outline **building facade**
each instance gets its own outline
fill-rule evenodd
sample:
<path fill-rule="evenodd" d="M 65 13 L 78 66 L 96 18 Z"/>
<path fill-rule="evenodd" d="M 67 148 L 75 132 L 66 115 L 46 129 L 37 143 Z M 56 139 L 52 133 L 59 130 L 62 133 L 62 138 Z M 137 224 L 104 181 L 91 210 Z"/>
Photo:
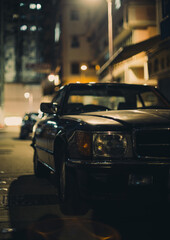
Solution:
<path fill-rule="evenodd" d="M 148 55 L 149 69 L 149 74 L 150 78 L 156 78 L 158 82 L 158 86 L 161 91 L 167 98 L 170 102 L 170 26 L 170 2 L 165 0 L 160 1 L 160 0 L 157 1 L 159 8 L 159 16 L 161 40 L 152 48 Z"/>
<path fill-rule="evenodd" d="M 60 72 L 60 77 L 63 85 L 70 82 L 96 82 L 97 80 L 95 68 L 95 64 L 93 63 L 94 55 L 94 50 L 91 46 L 90 34 L 89 36 L 88 33 L 92 28 L 96 27 L 95 23 L 93 22 L 94 16 L 97 12 L 98 8 L 101 12 L 102 7 L 102 1 L 98 0 L 101 4 L 96 5 L 98 1 L 94 1 L 72 0 L 73 1 L 66 0 L 62 0 L 58 2 L 58 9 L 56 27 L 56 64 L 59 68 Z"/>
<path fill-rule="evenodd" d="M 1 69 L 1 86 L 0 95 L 2 96 L 0 104 L 1 110 L 4 117 L 16 115 L 21 116 L 28 111 L 38 111 L 41 99 L 43 94 L 41 83 L 52 70 L 55 64 L 54 43 L 54 32 L 56 12 L 56 1 L 50 0 L 49 1 L 41 0 L 32 1 L 28 0 L 1 0 L 1 16 L 0 20 L 1 26 L 1 66 L 3 62 L 3 66 Z M 30 101 L 24 97 L 24 92 L 28 92 L 30 96 Z M 15 108 L 10 106 L 21 106 Z M 13 88 L 12 95 L 11 92 Z"/>
<path fill-rule="evenodd" d="M 156 85 L 157 83 L 156 79 L 149 79 L 147 60 L 148 61 L 146 52 L 148 49 L 147 40 L 155 37 L 159 34 L 157 24 L 157 14 L 156 1 L 143 1 L 139 0 L 135 1 L 131 0 L 125 0 L 123 1 L 114 1 L 120 4 L 119 5 L 115 5 L 113 11 L 113 46 L 114 52 L 112 58 L 107 60 L 107 64 L 102 65 L 100 71 L 99 69 L 98 74 L 100 81 L 112 81 L 128 83 L 147 84 Z M 142 41 L 143 43 L 143 48 L 142 45 Z"/>
<path fill-rule="evenodd" d="M 109 58 L 108 27 L 108 11 L 107 7 L 108 2 L 106 0 L 90 1 L 75 0 L 71 1 L 67 0 L 58 1 L 60 11 L 57 13 L 57 33 L 59 34 L 56 43 L 56 56 L 57 62 L 55 64 L 59 66 L 62 83 L 65 84 L 69 82 L 82 81 L 80 82 L 99 81 L 111 81 L 131 83 L 157 85 L 157 78 L 149 76 L 148 67 L 148 57 L 147 53 L 153 44 L 159 41 L 158 37 L 160 33 L 160 22 L 159 20 L 160 16 L 158 4 L 158 0 L 116 0 L 112 1 L 113 38 L 113 55 Z M 81 65 L 85 64 L 88 66 L 87 71 L 81 71 Z M 148 44 L 149 39 L 153 39 Z M 139 43 L 143 42 L 143 46 Z"/>

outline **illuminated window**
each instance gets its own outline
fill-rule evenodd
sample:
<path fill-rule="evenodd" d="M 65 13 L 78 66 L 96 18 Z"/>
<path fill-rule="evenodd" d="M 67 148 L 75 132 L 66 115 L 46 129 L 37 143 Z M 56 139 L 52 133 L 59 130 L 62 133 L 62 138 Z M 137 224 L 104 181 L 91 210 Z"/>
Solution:
<path fill-rule="evenodd" d="M 36 4 L 32 3 L 29 5 L 30 10 L 31 9 L 36 9 Z"/>
<path fill-rule="evenodd" d="M 61 32 L 60 27 L 60 23 L 56 23 L 55 32 L 55 42 L 58 42 L 59 41 Z"/>
<path fill-rule="evenodd" d="M 19 18 L 19 15 L 17 14 L 13 14 L 13 19 L 15 19 Z"/>
<path fill-rule="evenodd" d="M 40 10 L 42 7 L 42 5 L 38 3 L 39 4 L 31 3 L 30 2 L 29 8 L 31 9 L 35 9 Z"/>
<path fill-rule="evenodd" d="M 115 8 L 118 9 L 121 7 L 121 0 L 115 0 Z"/>
<path fill-rule="evenodd" d="M 39 11 L 42 7 L 41 4 L 37 4 L 37 8 Z"/>
<path fill-rule="evenodd" d="M 37 29 L 37 27 L 35 25 L 30 27 L 30 31 L 36 31 Z"/>
<path fill-rule="evenodd" d="M 21 31 L 26 31 L 27 29 L 27 25 L 22 25 L 20 28 Z"/>

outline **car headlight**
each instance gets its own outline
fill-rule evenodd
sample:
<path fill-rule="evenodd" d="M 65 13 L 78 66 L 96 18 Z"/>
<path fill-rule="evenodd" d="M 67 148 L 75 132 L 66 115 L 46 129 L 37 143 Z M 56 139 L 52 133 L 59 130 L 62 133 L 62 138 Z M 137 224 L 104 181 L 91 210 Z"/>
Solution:
<path fill-rule="evenodd" d="M 130 139 L 130 135 L 125 133 L 109 131 L 103 132 L 92 132 L 80 131 L 76 131 L 74 135 L 70 138 L 69 149 L 70 157 L 75 159 L 79 159 L 83 158 L 88 159 L 105 158 L 116 159 L 125 157 L 131 157 L 132 152 L 131 149 Z"/>
<path fill-rule="evenodd" d="M 96 157 L 108 157 L 112 158 L 123 157 L 127 151 L 128 143 L 127 137 L 124 134 L 115 132 L 107 132 L 105 133 L 97 133 L 93 134 L 93 156 Z"/>

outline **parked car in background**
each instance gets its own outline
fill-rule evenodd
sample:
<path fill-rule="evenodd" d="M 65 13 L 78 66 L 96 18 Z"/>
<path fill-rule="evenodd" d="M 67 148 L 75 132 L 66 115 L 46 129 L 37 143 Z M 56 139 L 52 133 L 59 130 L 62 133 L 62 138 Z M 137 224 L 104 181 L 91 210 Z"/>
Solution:
<path fill-rule="evenodd" d="M 22 120 L 22 124 L 21 125 L 19 138 L 21 139 L 25 139 L 29 137 L 33 130 L 33 127 L 35 123 L 36 123 L 39 118 L 39 113 L 37 112 L 38 113 L 34 112 L 29 112 L 31 113 L 26 113 L 23 118 Z"/>
<path fill-rule="evenodd" d="M 50 114 L 37 123 L 33 139 L 32 145 L 34 149 L 34 172 L 37 177 L 43 177 L 48 176 L 52 172 L 55 178 L 61 202 L 61 209 L 66 212 L 72 211 L 75 213 L 81 210 L 84 202 L 91 202 L 101 200 L 124 200 L 148 202 L 151 201 L 166 201 L 168 194 L 168 185 L 170 161 L 170 106 L 168 102 L 159 92 L 156 88 L 150 86 L 106 83 L 70 84 L 62 87 L 57 93 L 51 103 L 41 103 L 41 111 Z"/>

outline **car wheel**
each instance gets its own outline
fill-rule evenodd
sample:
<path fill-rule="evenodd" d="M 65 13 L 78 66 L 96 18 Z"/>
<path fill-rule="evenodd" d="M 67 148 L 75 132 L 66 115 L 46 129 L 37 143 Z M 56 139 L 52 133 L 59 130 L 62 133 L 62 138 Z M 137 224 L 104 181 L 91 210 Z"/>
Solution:
<path fill-rule="evenodd" d="M 20 135 L 20 139 L 27 139 L 29 136 L 29 131 L 27 129 L 23 129 L 22 131 L 21 129 Z"/>
<path fill-rule="evenodd" d="M 40 178 L 44 177 L 48 177 L 49 175 L 49 171 L 39 160 L 38 162 L 38 158 L 36 150 L 34 152 L 33 164 L 34 168 L 34 172 L 35 176 Z"/>
<path fill-rule="evenodd" d="M 24 134 L 20 134 L 20 137 L 18 138 L 22 139 L 26 139 L 28 137 Z"/>
<path fill-rule="evenodd" d="M 66 179 L 65 200 L 64 198 L 60 205 L 60 208 L 63 214 L 68 215 L 84 215 L 88 210 L 88 205 L 84 202 L 79 193 L 79 191 L 76 180 L 72 172 L 68 171 L 66 175 L 67 181 Z"/>
<path fill-rule="evenodd" d="M 66 154 L 64 150 L 61 156 L 60 154 L 60 169 L 58 177 L 57 175 L 58 185 L 58 190 L 60 202 L 60 208 L 63 214 L 70 215 L 81 215 L 85 214 L 88 210 L 88 205 L 84 202 L 79 193 L 78 185 L 76 180 L 74 172 L 67 168 L 65 164 L 66 158 Z"/>

